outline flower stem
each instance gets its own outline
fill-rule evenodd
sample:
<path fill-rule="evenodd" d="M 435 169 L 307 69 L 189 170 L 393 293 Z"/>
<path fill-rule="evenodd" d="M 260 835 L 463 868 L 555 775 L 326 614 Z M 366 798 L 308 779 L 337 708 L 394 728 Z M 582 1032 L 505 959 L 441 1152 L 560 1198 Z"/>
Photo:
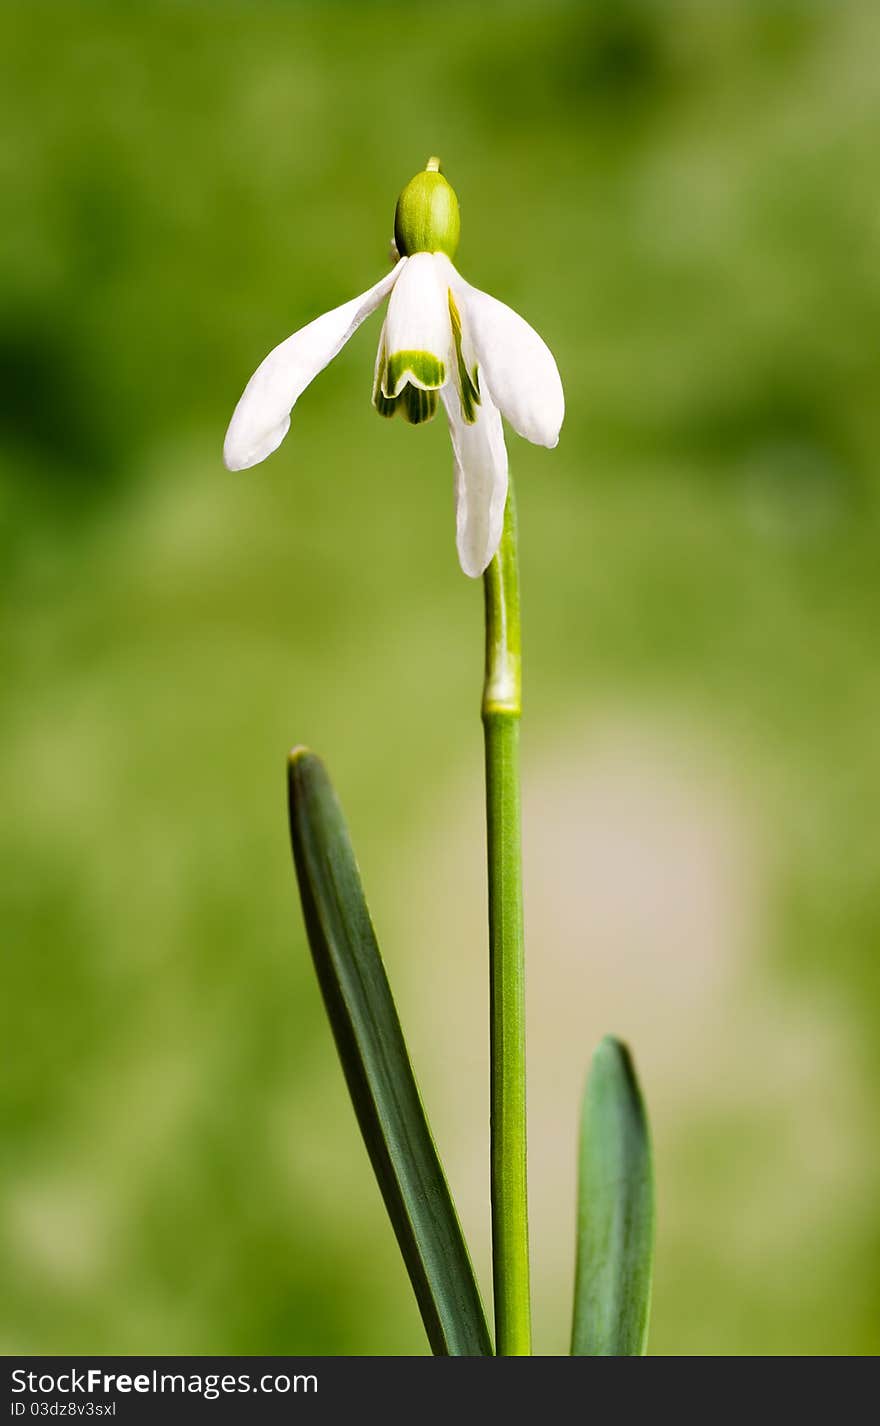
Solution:
<path fill-rule="evenodd" d="M 515 501 L 512 486 L 508 493 L 502 542 L 484 576 L 486 632 L 486 659 L 482 714 L 485 738 L 490 950 L 491 1199 L 496 1347 L 497 1355 L 529 1355 L 531 1350 L 526 1155 L 525 1016 L 519 761 L 519 722 L 521 710 L 521 657 L 519 590 Z"/>

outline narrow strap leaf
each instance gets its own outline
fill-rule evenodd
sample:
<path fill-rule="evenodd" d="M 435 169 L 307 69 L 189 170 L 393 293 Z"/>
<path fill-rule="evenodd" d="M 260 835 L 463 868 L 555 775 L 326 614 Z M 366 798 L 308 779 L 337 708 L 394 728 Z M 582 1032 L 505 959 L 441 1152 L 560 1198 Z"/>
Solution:
<path fill-rule="evenodd" d="M 468 1252 L 422 1104 L 371 921 L 347 828 L 326 769 L 317 757 L 304 749 L 295 749 L 289 759 L 289 803 L 292 844 L 307 933 L 318 978 L 356 1115 L 417 1299 L 434 1355 L 474 1356 L 492 1355 L 492 1346 Z"/>
<path fill-rule="evenodd" d="M 651 1148 L 646 1114 L 630 1053 L 623 1043 L 610 1036 L 603 1039 L 594 1055 L 583 1101 L 581 1127 L 577 1254 L 572 1350 L 576 1356 L 640 1356 L 646 1352 L 651 1293 L 655 1210 Z"/>

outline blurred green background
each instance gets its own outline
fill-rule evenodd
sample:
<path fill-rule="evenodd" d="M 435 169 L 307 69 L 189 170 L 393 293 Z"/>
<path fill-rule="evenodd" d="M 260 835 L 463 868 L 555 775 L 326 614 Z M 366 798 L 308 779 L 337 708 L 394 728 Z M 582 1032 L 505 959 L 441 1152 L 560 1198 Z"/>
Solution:
<path fill-rule="evenodd" d="M 286 838 L 285 752 L 301 740 L 324 754 L 344 801 L 417 1069 L 488 1297 L 485 906 L 480 725 L 481 591 L 457 571 L 447 432 L 378 421 L 369 404 L 377 317 L 301 399 L 288 441 L 266 465 L 233 477 L 219 462 L 224 429 L 245 380 L 268 349 L 309 318 L 367 288 L 383 272 L 397 191 L 436 152 L 462 204 L 461 270 L 531 319 L 554 349 L 566 384 L 568 418 L 554 454 L 509 439 L 520 504 L 526 648 L 525 799 L 536 1350 L 566 1352 L 572 1283 L 576 1106 L 590 1051 L 608 1029 L 633 1042 L 653 1118 L 659 1186 L 659 1240 L 651 1349 L 657 1353 L 871 1353 L 880 1347 L 878 1076 L 880 1072 L 880 579 L 878 575 L 880 14 L 866 3 L 545 4 L 41 3 L 5 3 L 0 16 L 0 413 L 3 1167 L 0 1206 L 1 1347 L 5 1352 L 421 1353 L 423 1332 L 350 1110 L 307 956 Z"/>

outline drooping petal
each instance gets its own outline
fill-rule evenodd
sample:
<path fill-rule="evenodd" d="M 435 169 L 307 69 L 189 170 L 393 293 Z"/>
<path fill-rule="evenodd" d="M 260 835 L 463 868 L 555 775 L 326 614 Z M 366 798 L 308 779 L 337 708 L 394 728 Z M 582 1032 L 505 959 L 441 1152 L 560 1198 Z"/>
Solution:
<path fill-rule="evenodd" d="M 454 453 L 457 545 L 461 568 L 468 577 L 477 578 L 482 574 L 495 554 L 501 539 L 508 483 L 508 462 L 499 410 L 484 391 L 473 421 L 464 419 L 458 391 L 451 384 L 441 392 L 448 418 Z"/>
<path fill-rule="evenodd" d="M 408 259 L 402 257 L 391 272 L 367 292 L 320 316 L 274 348 L 253 374 L 236 406 L 224 442 L 224 462 L 229 470 L 246 469 L 262 461 L 278 447 L 289 429 L 291 411 L 301 393 L 342 348 L 365 318 L 373 311 L 393 288 L 405 269 Z"/>
<path fill-rule="evenodd" d="M 513 309 L 469 284 L 452 268 L 452 289 L 460 310 L 463 328 L 473 347 L 479 368 L 481 386 L 486 389 L 516 432 L 533 443 L 552 448 L 557 444 L 564 415 L 564 395 L 556 362 L 544 341 Z"/>
<path fill-rule="evenodd" d="M 446 284 L 438 264 L 449 262 L 441 255 L 419 251 L 409 258 L 391 297 L 386 322 L 386 362 L 382 385 L 384 396 L 396 398 L 407 383 L 423 390 L 436 390 L 443 387 L 448 377 L 448 362 L 451 333 Z"/>

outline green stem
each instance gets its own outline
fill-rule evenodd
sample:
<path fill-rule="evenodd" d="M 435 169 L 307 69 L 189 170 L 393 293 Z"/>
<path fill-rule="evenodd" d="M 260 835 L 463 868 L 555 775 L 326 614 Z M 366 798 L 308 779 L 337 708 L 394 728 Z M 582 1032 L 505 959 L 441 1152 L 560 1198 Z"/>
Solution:
<path fill-rule="evenodd" d="M 519 763 L 519 722 L 521 710 L 521 644 L 515 501 L 511 486 L 508 496 L 502 542 L 484 576 L 486 631 L 486 662 L 482 714 L 485 735 L 490 949 L 491 1131 L 491 1197 L 496 1350 L 497 1355 L 529 1355 L 531 1351 L 526 1151 L 525 1018 Z"/>

